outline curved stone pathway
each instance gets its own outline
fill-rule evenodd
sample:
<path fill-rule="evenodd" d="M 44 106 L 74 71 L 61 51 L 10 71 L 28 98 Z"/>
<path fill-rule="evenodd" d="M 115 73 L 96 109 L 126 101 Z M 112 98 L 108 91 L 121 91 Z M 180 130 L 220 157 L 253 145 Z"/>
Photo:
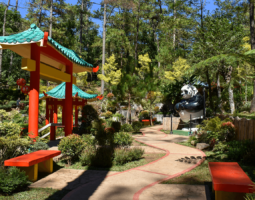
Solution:
<path fill-rule="evenodd" d="M 93 178 L 88 182 L 81 182 L 70 192 L 62 199 L 67 200 L 87 200 L 85 199 L 94 200 L 166 200 L 182 200 L 186 199 L 193 200 L 206 200 L 205 188 L 204 186 L 184 185 L 176 185 L 172 184 L 166 185 L 157 183 L 173 178 L 193 169 L 201 163 L 204 159 L 198 159 L 206 156 L 202 151 L 192 148 L 179 145 L 174 143 L 184 141 L 188 139 L 188 136 L 170 135 L 165 134 L 159 130 L 164 126 L 152 126 L 154 127 L 145 128 L 141 130 L 143 132 L 143 136 L 137 136 L 135 137 L 137 141 L 144 143 L 152 147 L 165 151 L 166 155 L 159 159 L 146 165 L 135 168 L 122 172 L 116 172 L 106 173 L 105 177 Z M 182 161 L 186 158 L 186 162 Z"/>

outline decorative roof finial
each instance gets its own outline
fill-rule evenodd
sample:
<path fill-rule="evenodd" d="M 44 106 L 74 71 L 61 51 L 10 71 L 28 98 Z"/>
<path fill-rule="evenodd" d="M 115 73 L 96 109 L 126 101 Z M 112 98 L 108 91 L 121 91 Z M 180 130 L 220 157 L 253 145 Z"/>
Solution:
<path fill-rule="evenodd" d="M 38 27 L 34 24 L 31 24 L 30 27 L 32 29 L 36 29 Z"/>

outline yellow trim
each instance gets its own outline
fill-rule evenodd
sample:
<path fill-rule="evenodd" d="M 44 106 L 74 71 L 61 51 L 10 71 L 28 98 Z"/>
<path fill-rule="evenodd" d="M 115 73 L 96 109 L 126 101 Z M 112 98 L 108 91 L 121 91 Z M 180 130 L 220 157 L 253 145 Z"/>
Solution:
<path fill-rule="evenodd" d="M 35 182 L 38 178 L 38 164 L 34 164 L 36 165 L 33 165 L 29 167 L 18 167 L 21 171 L 25 171 L 26 175 L 27 175 L 29 180 L 33 182 Z"/>
<path fill-rule="evenodd" d="M 73 84 L 77 85 L 76 84 L 76 80 L 77 80 L 75 76 L 73 76 L 73 82 L 72 80 Z"/>
<path fill-rule="evenodd" d="M 53 171 L 53 158 L 50 158 L 50 159 L 43 162 L 40 162 L 38 165 L 38 170 L 39 172 L 43 172 L 52 173 Z"/>
<path fill-rule="evenodd" d="M 21 69 L 29 71 L 35 71 L 36 69 L 36 61 L 28 58 L 22 58 L 22 60 Z"/>
<path fill-rule="evenodd" d="M 65 73 L 52 67 L 50 67 L 42 63 L 40 65 L 40 75 L 42 75 L 46 77 L 50 77 L 48 78 L 59 80 L 57 81 L 69 82 L 71 81 L 71 77 L 70 74 Z"/>

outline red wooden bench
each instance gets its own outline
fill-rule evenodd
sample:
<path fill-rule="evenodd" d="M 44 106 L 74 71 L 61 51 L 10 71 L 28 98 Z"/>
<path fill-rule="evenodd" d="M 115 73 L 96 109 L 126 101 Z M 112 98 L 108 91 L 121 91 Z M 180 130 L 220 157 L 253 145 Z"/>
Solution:
<path fill-rule="evenodd" d="M 254 192 L 252 188 L 253 183 L 250 179 L 242 169 L 237 162 L 209 162 L 209 166 L 210 172 L 212 178 L 213 186 L 213 191 L 215 191 L 215 200 L 244 200 L 245 194 Z"/>
<path fill-rule="evenodd" d="M 148 119 L 144 119 L 141 121 L 145 124 L 143 125 L 150 125 L 150 120 Z M 156 121 L 154 120 L 156 119 L 152 119 L 152 122 Z"/>
<path fill-rule="evenodd" d="M 28 176 L 30 181 L 36 181 L 38 177 L 38 171 L 51 173 L 52 171 L 53 173 L 53 157 L 57 156 L 61 154 L 61 151 L 55 150 L 40 150 L 38 151 L 20 156 L 7 160 L 4 161 L 4 166 L 15 166 L 22 170 L 23 171 L 25 171 Z"/>

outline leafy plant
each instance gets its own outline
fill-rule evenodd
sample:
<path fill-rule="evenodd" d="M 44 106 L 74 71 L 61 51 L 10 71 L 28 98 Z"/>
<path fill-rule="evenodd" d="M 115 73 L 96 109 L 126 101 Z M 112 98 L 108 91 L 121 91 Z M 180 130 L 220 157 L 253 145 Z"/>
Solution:
<path fill-rule="evenodd" d="M 159 112 L 159 107 L 157 105 L 154 109 L 154 112 L 157 113 Z"/>
<path fill-rule="evenodd" d="M 115 165 L 122 165 L 128 162 L 140 159 L 144 153 L 144 150 L 140 148 L 134 148 L 130 149 L 116 149 L 114 153 L 114 161 L 113 161 Z"/>
<path fill-rule="evenodd" d="M 69 158 L 68 160 L 69 164 L 71 164 L 70 162 L 75 160 L 78 158 L 84 147 L 86 145 L 80 136 L 76 134 L 72 134 L 66 137 L 62 138 L 58 146 L 58 148 L 61 152 L 61 153 Z"/>
<path fill-rule="evenodd" d="M 106 118 L 110 118 L 112 116 L 112 112 L 111 111 L 107 111 L 105 114 L 105 115 Z"/>
<path fill-rule="evenodd" d="M 10 120 L 11 119 L 9 113 L 8 114 L 5 110 L 1 109 L 0 110 L 0 121 L 4 122 L 2 121 L 6 120 Z"/>
<path fill-rule="evenodd" d="M 26 188 L 29 184 L 28 178 L 25 172 L 19 170 L 18 168 L 14 167 L 13 167 L 6 168 L 0 168 L 0 191 L 7 194 L 10 194 L 16 191 L 21 190 Z"/>
<path fill-rule="evenodd" d="M 132 124 L 132 127 L 135 132 L 139 132 L 142 127 L 143 127 L 143 123 L 138 121 L 134 121 Z"/>
<path fill-rule="evenodd" d="M 129 134 L 125 132 L 117 132 L 119 133 L 115 133 L 114 136 L 114 146 L 120 147 L 124 147 L 129 146 L 132 144 L 133 140 L 132 136 Z"/>
<path fill-rule="evenodd" d="M 94 146 L 98 143 L 97 142 L 95 138 L 95 136 L 88 134 L 84 134 L 83 136 L 82 134 L 82 139 L 86 145 L 90 146 Z"/>
<path fill-rule="evenodd" d="M 141 111 L 139 114 L 139 118 L 148 119 L 149 119 L 150 115 L 149 117 L 149 112 L 147 111 Z"/>
<path fill-rule="evenodd" d="M 46 143 L 41 141 L 39 141 L 35 142 L 31 147 L 30 150 L 33 152 L 41 150 L 45 150 L 49 149 L 49 147 Z"/>
<path fill-rule="evenodd" d="M 121 131 L 128 132 L 132 132 L 133 130 L 132 125 L 128 124 L 125 124 L 121 126 Z"/>
<path fill-rule="evenodd" d="M 94 146 L 90 145 L 89 145 L 85 147 L 82 152 L 80 156 L 79 155 L 79 159 L 82 165 L 88 165 L 90 166 L 93 162 L 96 157 L 96 148 Z"/>
<path fill-rule="evenodd" d="M 0 166 L 4 164 L 3 163 L 4 161 L 27 153 L 27 149 L 30 147 L 30 143 L 31 143 L 28 139 L 24 138 L 19 137 L 21 136 L 14 135 L 12 136 L 4 137 L 0 137 Z"/>
<path fill-rule="evenodd" d="M 21 129 L 22 130 L 20 125 L 12 122 L 3 122 L 5 123 L 0 123 L 0 136 L 6 136 L 19 135 L 21 133 Z"/>

